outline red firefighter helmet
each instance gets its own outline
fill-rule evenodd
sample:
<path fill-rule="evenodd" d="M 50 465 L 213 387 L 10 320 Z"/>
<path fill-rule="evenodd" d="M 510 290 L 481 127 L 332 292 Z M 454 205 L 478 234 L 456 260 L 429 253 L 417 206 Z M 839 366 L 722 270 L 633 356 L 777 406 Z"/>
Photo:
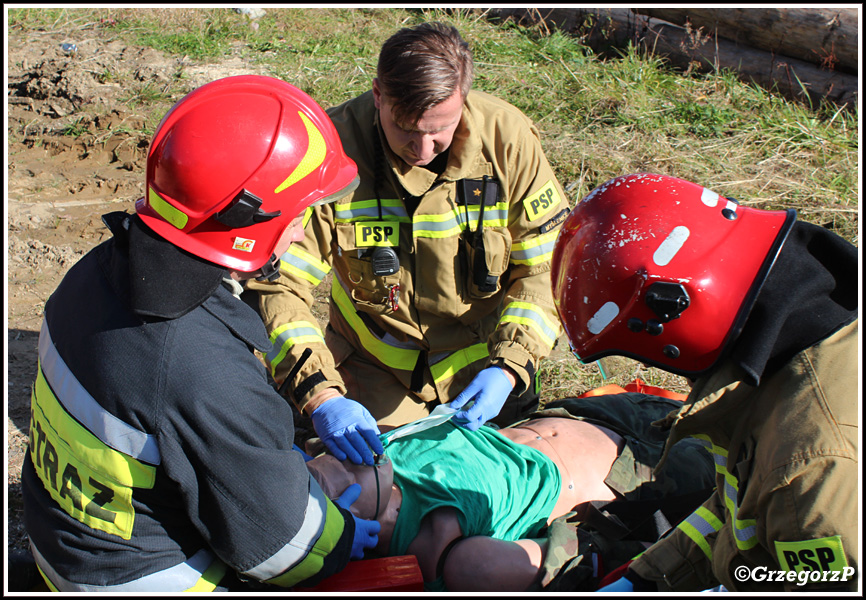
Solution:
<path fill-rule="evenodd" d="M 555 304 L 575 355 L 584 363 L 609 355 L 623 355 L 680 375 L 695 376 L 710 369 L 740 332 L 757 295 L 796 217 L 795 210 L 769 211 L 748 208 L 696 184 L 668 176 L 641 173 L 614 178 L 595 189 L 575 207 L 565 221 L 555 244 L 552 262 L 552 285 Z"/>
<path fill-rule="evenodd" d="M 332 201 L 351 192 L 358 184 L 356 164 L 345 155 L 338 134 L 328 116 L 312 98 L 287 82 L 267 76 L 247 75 L 223 78 L 201 86 L 178 101 L 163 118 L 153 138 L 147 159 L 146 194 L 135 206 L 143 221 L 161 237 L 198 257 L 236 271 L 253 272 L 263 267 L 271 257 L 279 238 L 292 221 L 310 205 Z"/>

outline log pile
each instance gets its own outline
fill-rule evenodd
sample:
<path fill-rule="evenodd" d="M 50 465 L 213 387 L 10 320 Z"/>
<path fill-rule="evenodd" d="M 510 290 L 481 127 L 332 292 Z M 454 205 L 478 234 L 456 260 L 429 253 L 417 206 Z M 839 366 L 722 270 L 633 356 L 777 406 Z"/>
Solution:
<path fill-rule="evenodd" d="M 487 9 L 488 16 L 556 27 L 576 37 L 603 56 L 630 43 L 654 55 L 663 56 L 672 66 L 689 71 L 709 72 L 723 70 L 735 71 L 741 80 L 754 83 L 789 98 L 808 101 L 816 107 L 822 98 L 840 106 L 855 107 L 858 99 L 858 41 L 859 9 L 855 8 L 509 8 Z"/>

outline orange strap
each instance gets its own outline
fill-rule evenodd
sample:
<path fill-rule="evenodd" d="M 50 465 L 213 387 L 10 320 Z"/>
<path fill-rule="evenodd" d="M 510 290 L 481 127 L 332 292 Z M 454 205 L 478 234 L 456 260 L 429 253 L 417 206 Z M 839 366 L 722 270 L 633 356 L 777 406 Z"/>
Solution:
<path fill-rule="evenodd" d="M 688 395 L 671 391 L 660 387 L 648 385 L 638 378 L 632 382 L 626 385 L 625 388 L 615 384 L 611 384 L 589 390 L 578 396 L 580 398 L 622 393 L 633 392 L 657 396 L 680 401 L 685 401 Z"/>

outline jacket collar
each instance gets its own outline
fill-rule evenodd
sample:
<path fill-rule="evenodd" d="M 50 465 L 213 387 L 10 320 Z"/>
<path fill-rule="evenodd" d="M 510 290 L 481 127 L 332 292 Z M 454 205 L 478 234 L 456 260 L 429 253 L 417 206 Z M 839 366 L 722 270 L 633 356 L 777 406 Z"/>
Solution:
<path fill-rule="evenodd" d="M 264 353 L 270 351 L 272 346 L 263 323 L 259 315 L 242 300 L 237 297 L 224 285 L 219 285 L 213 294 L 208 297 L 201 305 L 202 308 L 224 324 L 233 334 L 257 350 Z"/>

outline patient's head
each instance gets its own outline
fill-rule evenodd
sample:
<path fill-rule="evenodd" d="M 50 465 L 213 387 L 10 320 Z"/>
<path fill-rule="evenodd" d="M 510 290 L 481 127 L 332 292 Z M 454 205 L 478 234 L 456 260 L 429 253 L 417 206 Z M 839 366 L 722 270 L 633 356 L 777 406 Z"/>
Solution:
<path fill-rule="evenodd" d="M 391 495 L 393 480 L 393 465 L 384 455 L 375 466 L 353 464 L 350 460 L 340 461 L 328 454 L 323 454 L 306 463 L 309 470 L 327 496 L 332 499 L 339 497 L 348 486 L 354 483 L 360 484 L 362 490 L 358 499 L 351 505 L 350 510 L 356 517 L 363 519 L 379 519 L 387 508 Z"/>

